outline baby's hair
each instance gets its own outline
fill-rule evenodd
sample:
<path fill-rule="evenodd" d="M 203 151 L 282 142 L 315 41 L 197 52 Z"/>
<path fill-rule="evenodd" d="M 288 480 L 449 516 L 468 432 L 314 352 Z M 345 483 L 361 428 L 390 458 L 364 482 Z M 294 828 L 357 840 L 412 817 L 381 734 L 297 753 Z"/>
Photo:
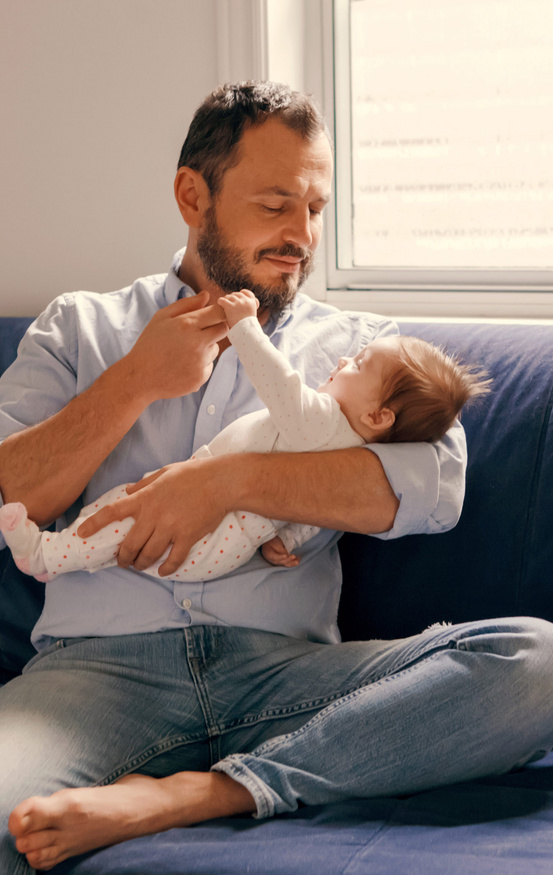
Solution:
<path fill-rule="evenodd" d="M 441 348 L 415 337 L 403 336 L 398 339 L 398 367 L 394 367 L 384 379 L 381 407 L 389 407 L 395 413 L 395 422 L 387 433 L 379 439 L 388 442 L 420 441 L 431 442 L 438 440 L 445 435 L 466 403 L 487 394 L 490 390 L 491 380 L 482 372 L 460 363 L 458 359 L 445 353 Z"/>

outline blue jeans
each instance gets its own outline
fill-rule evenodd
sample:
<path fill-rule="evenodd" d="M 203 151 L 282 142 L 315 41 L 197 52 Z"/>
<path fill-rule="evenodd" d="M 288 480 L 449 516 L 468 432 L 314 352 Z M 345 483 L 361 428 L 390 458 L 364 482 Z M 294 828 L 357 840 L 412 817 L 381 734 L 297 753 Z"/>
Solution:
<path fill-rule="evenodd" d="M 47 795 L 66 786 L 106 785 L 135 770 L 157 777 L 184 770 L 220 770 L 246 786 L 256 801 L 258 818 L 291 811 L 300 803 L 317 804 L 353 797 L 402 794 L 494 773 L 503 773 L 553 747 L 553 625 L 537 619 L 512 619 L 433 628 L 409 639 L 324 645 L 253 630 L 210 626 L 143 635 L 61 641 L 31 661 L 21 676 L 0 689 L 0 788 L 2 827 L 0 869 L 19 875 L 30 871 L 7 834 L 6 821 L 13 807 L 30 795 Z"/>

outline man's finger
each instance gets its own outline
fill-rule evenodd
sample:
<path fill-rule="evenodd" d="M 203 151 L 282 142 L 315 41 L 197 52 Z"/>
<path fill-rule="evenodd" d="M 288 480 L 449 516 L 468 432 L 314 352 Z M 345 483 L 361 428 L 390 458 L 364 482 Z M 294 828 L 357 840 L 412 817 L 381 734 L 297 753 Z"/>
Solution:
<path fill-rule="evenodd" d="M 180 298 L 176 301 L 164 307 L 160 312 L 167 317 L 172 318 L 197 310 L 206 309 L 209 301 L 209 292 L 203 291 L 195 295 Z"/>
<path fill-rule="evenodd" d="M 77 535 L 82 538 L 89 538 L 101 529 L 115 521 L 123 520 L 133 515 L 128 510 L 126 499 L 123 498 L 113 504 L 107 505 L 94 514 L 89 517 L 81 524 L 77 530 Z"/>
<path fill-rule="evenodd" d="M 178 318 L 195 312 L 197 322 L 200 328 L 206 328 L 214 325 L 219 324 L 223 321 L 220 309 L 217 304 L 209 304 L 209 293 L 205 290 L 196 295 L 188 297 L 184 297 L 164 307 L 159 313 L 168 318 Z"/>
<path fill-rule="evenodd" d="M 215 344 L 227 336 L 229 328 L 226 321 L 219 321 L 217 324 L 208 326 L 202 329 L 202 341 Z"/>
<path fill-rule="evenodd" d="M 117 558 L 117 562 L 120 567 L 126 568 L 134 566 L 144 546 L 148 541 L 151 536 L 153 529 L 143 525 L 135 524 L 121 544 L 119 550 Z M 147 564 L 152 564 L 154 560 Z M 149 567 L 145 564 L 144 567 Z"/>
<path fill-rule="evenodd" d="M 202 311 L 197 313 L 197 321 L 200 327 L 205 328 L 224 322 L 221 309 L 217 304 L 209 304 L 200 309 Z"/>
<path fill-rule="evenodd" d="M 170 539 L 165 532 L 156 531 L 154 527 L 146 529 L 137 525 L 131 531 L 121 546 L 117 563 L 127 568 L 130 563 L 136 570 L 144 570 L 153 565 L 164 556 L 171 545 Z"/>
<path fill-rule="evenodd" d="M 178 547 L 174 543 L 167 558 L 158 569 L 159 576 L 167 576 L 173 574 L 184 562 L 189 552 L 185 545 Z"/>
<path fill-rule="evenodd" d="M 160 469 L 146 475 L 139 481 L 133 484 L 130 484 L 126 489 L 128 495 L 130 496 L 134 494 L 152 483 L 160 477 L 163 472 L 163 469 Z"/>

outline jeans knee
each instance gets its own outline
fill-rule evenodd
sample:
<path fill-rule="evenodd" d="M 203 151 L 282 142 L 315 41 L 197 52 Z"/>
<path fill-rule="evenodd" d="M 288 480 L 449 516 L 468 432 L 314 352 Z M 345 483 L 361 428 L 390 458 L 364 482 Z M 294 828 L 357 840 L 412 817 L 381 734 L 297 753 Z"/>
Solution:
<path fill-rule="evenodd" d="M 520 718 L 536 725 L 542 720 L 553 735 L 553 624 L 540 618 L 521 617 L 511 623 L 507 643 L 503 642 L 505 654 L 500 646 L 500 654 L 510 657 L 507 661 L 509 667 L 508 676 L 508 696 L 518 701 Z"/>
<path fill-rule="evenodd" d="M 553 712 L 553 624 L 539 618 L 527 617 L 519 617 L 492 621 L 482 621 L 474 626 L 457 641 L 457 649 L 485 657 L 479 663 L 493 689 L 489 692 L 502 710 L 507 710 L 510 705 L 518 711 L 525 709 L 544 709 L 549 713 Z"/>
<path fill-rule="evenodd" d="M 525 669 L 528 673 L 528 682 L 537 683 L 541 686 L 545 685 L 553 694 L 553 624 L 540 618 L 526 617 L 520 619 L 520 657 L 524 661 Z"/>

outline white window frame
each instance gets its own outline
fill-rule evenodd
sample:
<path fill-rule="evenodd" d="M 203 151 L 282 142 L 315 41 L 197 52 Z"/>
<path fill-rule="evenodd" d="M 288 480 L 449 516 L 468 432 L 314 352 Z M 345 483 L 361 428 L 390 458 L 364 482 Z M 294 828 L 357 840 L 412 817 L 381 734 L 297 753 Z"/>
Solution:
<path fill-rule="evenodd" d="M 327 226 L 326 248 L 328 300 L 342 307 L 383 310 L 391 315 L 420 316 L 502 317 L 540 319 L 553 317 L 553 272 L 542 270 L 501 271 L 497 270 L 436 270 L 432 271 L 396 270 L 361 270 L 351 267 L 351 193 L 352 189 L 351 144 L 350 85 L 348 64 L 338 62 L 340 57 L 347 59 L 349 48 L 348 0 L 321 0 L 323 51 L 324 110 L 328 119 L 333 119 L 336 151 L 336 199 L 326 218 Z"/>

